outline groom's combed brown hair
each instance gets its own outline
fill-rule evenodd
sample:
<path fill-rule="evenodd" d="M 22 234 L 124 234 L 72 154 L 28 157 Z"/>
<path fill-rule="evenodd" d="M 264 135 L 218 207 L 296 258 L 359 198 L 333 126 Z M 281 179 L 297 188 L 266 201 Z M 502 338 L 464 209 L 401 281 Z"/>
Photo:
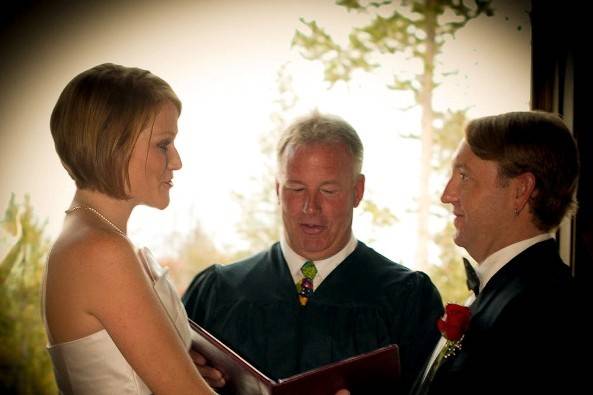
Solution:
<path fill-rule="evenodd" d="M 533 222 L 541 231 L 550 231 L 556 228 L 567 214 L 576 209 L 576 198 L 575 194 L 579 169 L 579 163 L 576 143 L 569 129 L 559 116 L 541 111 L 526 111 L 524 112 L 513 112 L 479 118 L 471 121 L 466 128 L 466 140 L 473 153 L 484 160 L 491 160 L 497 163 L 501 182 L 527 172 L 533 173 L 536 181 L 536 192 L 530 199 L 530 208 L 533 214 Z"/>

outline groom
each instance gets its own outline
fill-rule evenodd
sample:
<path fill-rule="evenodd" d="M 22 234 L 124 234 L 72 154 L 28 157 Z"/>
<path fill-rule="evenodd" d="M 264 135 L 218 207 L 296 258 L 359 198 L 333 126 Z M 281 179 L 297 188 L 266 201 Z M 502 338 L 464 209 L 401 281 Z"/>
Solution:
<path fill-rule="evenodd" d="M 576 312 L 573 280 L 569 268 L 559 257 L 557 244 L 551 233 L 557 228 L 564 217 L 574 208 L 578 169 L 577 150 L 572 135 L 560 118 L 544 112 L 515 112 L 477 119 L 469 123 L 453 163 L 452 175 L 441 197 L 442 202 L 452 204 L 456 232 L 454 243 L 465 248 L 478 264 L 477 271 L 480 282 L 478 296 L 470 306 L 471 316 L 469 325 L 461 341 L 461 348 L 454 350 L 431 369 L 432 362 L 444 347 L 438 347 L 415 383 L 412 394 L 482 394 L 573 393 L 575 382 L 578 378 L 575 351 L 586 343 L 577 344 Z"/>

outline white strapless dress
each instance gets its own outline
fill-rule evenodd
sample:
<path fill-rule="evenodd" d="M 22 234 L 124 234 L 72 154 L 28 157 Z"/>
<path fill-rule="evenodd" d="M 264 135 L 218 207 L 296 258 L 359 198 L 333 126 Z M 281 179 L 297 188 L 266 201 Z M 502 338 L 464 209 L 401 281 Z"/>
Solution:
<path fill-rule="evenodd" d="M 131 395 L 151 394 L 149 389 L 128 363 L 111 338 L 107 331 L 103 329 L 85 337 L 71 341 L 47 346 L 51 358 L 58 387 L 61 394 L 70 395 L 110 395 L 114 394 Z M 144 248 L 139 251 L 140 258 L 146 263 L 146 267 L 154 282 L 154 289 L 168 314 L 185 346 L 189 350 L 191 342 L 191 333 L 186 312 L 176 291 L 167 277 L 168 270 L 160 266 L 148 249 Z M 41 297 L 45 300 L 45 288 Z"/>

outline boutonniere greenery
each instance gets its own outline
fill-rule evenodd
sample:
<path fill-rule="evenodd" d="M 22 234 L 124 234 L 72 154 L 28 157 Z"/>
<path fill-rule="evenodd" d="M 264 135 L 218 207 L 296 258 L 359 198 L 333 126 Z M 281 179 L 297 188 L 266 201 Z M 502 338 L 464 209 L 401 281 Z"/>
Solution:
<path fill-rule="evenodd" d="M 468 307 L 450 303 L 446 305 L 444 317 L 437 321 L 437 326 L 442 335 L 446 340 L 445 346 L 441 353 L 443 358 L 448 358 L 455 355 L 462 347 L 462 342 L 471 318 L 471 312 Z"/>

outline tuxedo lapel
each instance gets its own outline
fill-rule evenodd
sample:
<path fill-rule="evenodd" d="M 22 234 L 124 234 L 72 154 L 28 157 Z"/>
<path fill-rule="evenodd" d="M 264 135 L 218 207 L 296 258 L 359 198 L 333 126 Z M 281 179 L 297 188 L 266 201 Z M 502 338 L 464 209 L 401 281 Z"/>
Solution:
<path fill-rule="evenodd" d="M 525 286 L 544 273 L 549 271 L 547 266 L 554 261 L 553 257 L 558 255 L 556 251 L 555 241 L 551 239 L 536 244 L 525 250 L 515 257 L 499 270 L 490 280 L 486 285 L 483 290 L 470 307 L 473 321 L 481 320 L 483 324 L 487 326 L 492 323 L 508 303 L 515 297 L 521 293 Z"/>
<path fill-rule="evenodd" d="M 431 362 L 434 362 L 430 356 L 424 364 L 422 370 L 420 370 L 420 373 L 416 378 L 409 393 L 411 395 L 423 395 L 427 394 L 429 389 L 429 385 L 424 378 L 424 374 L 430 367 Z"/>
<path fill-rule="evenodd" d="M 491 363 L 492 351 L 492 328 L 498 325 L 502 313 L 510 310 L 506 308 L 528 293 L 532 298 L 534 293 L 545 292 L 550 296 L 547 289 L 542 288 L 542 284 L 553 284 L 552 279 L 559 279 L 565 275 L 570 276 L 566 267 L 559 258 L 554 240 L 547 240 L 536 244 L 522 252 L 506 264 L 493 276 L 470 306 L 472 317 L 464 338 L 461 351 L 454 356 L 443 361 L 439 367 L 428 389 L 420 385 L 416 394 L 446 394 L 451 393 L 468 394 L 475 393 L 476 388 L 482 388 L 482 382 L 489 373 L 480 370 Z M 502 345 L 505 344 L 502 337 L 493 338 Z M 555 287 L 553 292 L 562 292 L 562 287 Z"/>

